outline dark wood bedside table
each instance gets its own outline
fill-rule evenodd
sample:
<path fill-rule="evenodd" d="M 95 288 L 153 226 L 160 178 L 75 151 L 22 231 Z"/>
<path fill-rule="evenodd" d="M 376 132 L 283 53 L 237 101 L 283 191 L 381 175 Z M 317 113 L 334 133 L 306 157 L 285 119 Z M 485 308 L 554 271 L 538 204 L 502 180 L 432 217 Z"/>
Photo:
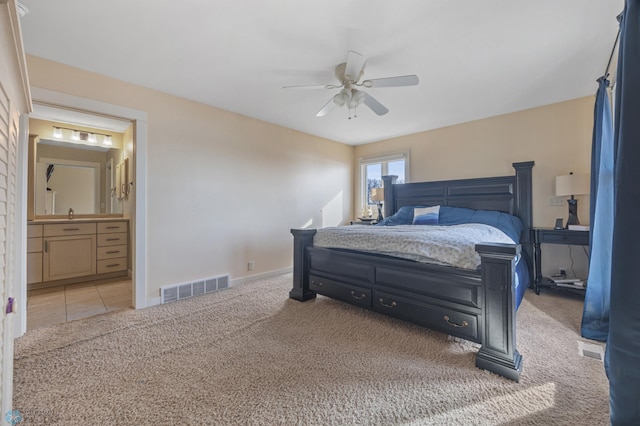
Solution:
<path fill-rule="evenodd" d="M 558 286 L 547 278 L 542 276 L 541 267 L 541 244 L 557 244 L 572 245 L 589 246 L 589 231 L 566 230 L 568 229 L 557 230 L 550 228 L 534 228 L 534 261 L 535 265 L 534 274 L 534 287 L 536 294 L 540 294 L 540 287 L 558 288 Z M 580 289 L 574 289 L 580 291 L 585 291 Z"/>
<path fill-rule="evenodd" d="M 378 223 L 377 220 L 366 221 L 360 220 L 356 220 L 354 221 L 350 221 L 350 225 L 374 225 Z"/>

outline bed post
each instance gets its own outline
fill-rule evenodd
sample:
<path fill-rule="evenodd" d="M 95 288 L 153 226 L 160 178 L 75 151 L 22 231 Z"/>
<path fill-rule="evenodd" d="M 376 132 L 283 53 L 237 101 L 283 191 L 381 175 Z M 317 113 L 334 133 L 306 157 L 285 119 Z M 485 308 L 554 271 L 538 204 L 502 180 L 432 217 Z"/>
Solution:
<path fill-rule="evenodd" d="M 517 257 L 521 250 L 521 245 L 501 244 L 480 244 L 475 247 L 481 258 L 481 276 L 483 292 L 483 317 L 480 330 L 482 346 L 476 357 L 476 367 L 493 372 L 518 382 L 522 368 L 522 357 L 516 348 L 515 265 Z"/>
<path fill-rule="evenodd" d="M 293 287 L 289 294 L 290 298 L 303 302 L 316 297 L 316 292 L 309 289 L 309 257 L 307 254 L 307 248 L 313 246 L 313 238 L 317 231 L 314 229 L 291 229 L 294 239 L 294 253 L 293 276 Z"/>
<path fill-rule="evenodd" d="M 382 176 L 384 191 L 384 201 L 383 205 L 384 209 L 384 217 L 389 217 L 395 213 L 395 188 L 394 186 L 397 180 L 398 176 L 394 175 L 388 175 Z"/>
<path fill-rule="evenodd" d="M 532 169 L 534 165 L 534 161 L 520 162 L 512 163 L 516 173 L 516 210 L 515 215 L 521 219 L 525 228 L 520 240 L 525 257 L 527 261 L 530 277 L 534 277 L 533 270 L 533 220 L 532 197 Z M 534 285 L 532 280 L 531 286 Z"/>

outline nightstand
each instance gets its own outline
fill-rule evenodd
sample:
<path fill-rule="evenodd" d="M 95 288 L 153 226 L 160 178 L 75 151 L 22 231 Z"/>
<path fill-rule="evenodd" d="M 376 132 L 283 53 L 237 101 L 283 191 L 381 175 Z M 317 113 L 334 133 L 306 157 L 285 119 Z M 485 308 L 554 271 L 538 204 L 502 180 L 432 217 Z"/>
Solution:
<path fill-rule="evenodd" d="M 378 223 L 377 220 L 364 221 L 362 220 L 358 220 L 354 221 L 350 221 L 350 225 L 374 225 Z"/>
<path fill-rule="evenodd" d="M 534 276 L 534 287 L 536 294 L 540 294 L 540 287 L 558 288 L 558 286 L 547 278 L 542 276 L 541 267 L 541 244 L 555 244 L 572 245 L 589 246 L 589 231 L 565 230 L 567 229 L 557 230 L 550 228 L 534 228 L 534 261 L 535 265 Z"/>

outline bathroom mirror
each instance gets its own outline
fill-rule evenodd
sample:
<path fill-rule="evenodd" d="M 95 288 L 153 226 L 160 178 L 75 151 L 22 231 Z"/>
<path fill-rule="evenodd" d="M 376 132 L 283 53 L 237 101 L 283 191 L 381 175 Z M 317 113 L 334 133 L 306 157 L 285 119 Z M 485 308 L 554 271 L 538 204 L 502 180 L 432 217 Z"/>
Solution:
<path fill-rule="evenodd" d="M 123 214 L 122 200 L 115 196 L 116 183 L 115 169 L 114 164 L 118 164 L 122 155 L 119 149 L 88 149 L 84 145 L 66 146 L 62 143 L 45 139 L 39 139 L 36 151 L 36 158 L 34 206 L 36 216 L 51 215 L 63 215 L 68 214 L 70 207 L 77 214 L 82 215 L 105 214 Z"/>
<path fill-rule="evenodd" d="M 74 216 L 120 216 L 124 213 L 126 194 L 119 188 L 122 178 L 122 165 L 127 164 L 122 148 L 122 134 L 113 133 L 111 145 L 100 143 L 85 143 L 71 140 L 71 132 L 63 138 L 56 138 L 51 134 L 58 124 L 36 119 L 30 119 L 28 194 L 28 219 L 62 218 L 69 215 L 69 209 L 73 209 Z"/>

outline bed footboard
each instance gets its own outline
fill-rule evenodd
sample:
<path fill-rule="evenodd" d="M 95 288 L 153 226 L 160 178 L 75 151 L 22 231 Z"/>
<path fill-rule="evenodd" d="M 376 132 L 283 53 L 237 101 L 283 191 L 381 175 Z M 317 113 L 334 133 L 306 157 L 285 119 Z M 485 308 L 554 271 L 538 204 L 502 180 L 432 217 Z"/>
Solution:
<path fill-rule="evenodd" d="M 516 260 L 521 251 L 521 245 L 505 244 L 478 244 L 475 249 L 481 257 L 481 274 L 397 259 L 375 257 L 362 253 L 342 253 L 320 248 L 313 248 L 314 229 L 292 229 L 294 244 L 293 289 L 289 292 L 289 297 L 303 302 L 316 297 L 316 292 L 408 321 L 477 342 L 482 345 L 476 357 L 476 367 L 490 371 L 518 382 L 522 368 L 522 357 L 516 349 L 515 316 L 515 270 Z M 408 296 L 409 286 L 416 290 L 415 297 Z M 379 309 L 377 302 L 388 301 L 381 306 L 394 309 Z M 462 322 L 466 328 L 450 323 L 449 318 L 454 318 L 453 323 Z M 412 286 L 416 280 L 420 281 L 418 286 Z M 457 328 L 447 327 L 442 321 Z"/>

